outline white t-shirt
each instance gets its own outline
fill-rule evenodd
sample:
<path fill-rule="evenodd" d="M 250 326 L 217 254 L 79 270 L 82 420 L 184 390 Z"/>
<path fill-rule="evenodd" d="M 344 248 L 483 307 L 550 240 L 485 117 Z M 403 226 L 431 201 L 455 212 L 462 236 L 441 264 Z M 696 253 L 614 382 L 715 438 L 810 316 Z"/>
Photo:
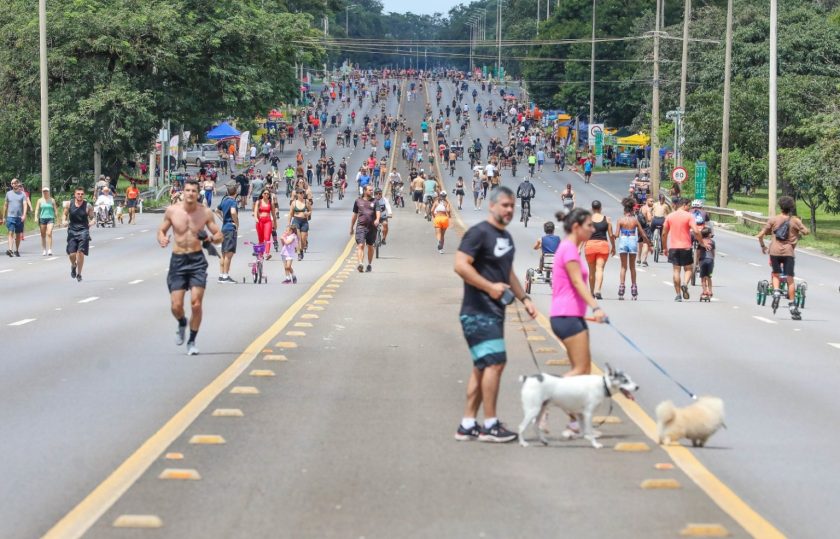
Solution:
<path fill-rule="evenodd" d="M 488 164 L 485 169 L 488 178 L 490 178 L 494 177 L 495 173 L 495 166 L 492 164 Z"/>
<path fill-rule="evenodd" d="M 257 151 L 256 146 L 251 146 L 250 151 L 250 156 L 252 157 L 256 157 Z"/>

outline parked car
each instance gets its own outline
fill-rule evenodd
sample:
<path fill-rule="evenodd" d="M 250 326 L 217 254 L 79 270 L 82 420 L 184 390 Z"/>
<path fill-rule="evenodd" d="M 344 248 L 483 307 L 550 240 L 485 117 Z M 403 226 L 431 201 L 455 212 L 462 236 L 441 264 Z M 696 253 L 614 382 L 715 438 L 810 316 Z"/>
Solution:
<path fill-rule="evenodd" d="M 221 161 L 221 157 L 217 148 L 214 144 L 205 143 L 201 144 L 196 144 L 191 146 L 186 149 L 184 158 L 188 164 L 196 166 L 200 168 L 206 164 L 218 165 Z"/>

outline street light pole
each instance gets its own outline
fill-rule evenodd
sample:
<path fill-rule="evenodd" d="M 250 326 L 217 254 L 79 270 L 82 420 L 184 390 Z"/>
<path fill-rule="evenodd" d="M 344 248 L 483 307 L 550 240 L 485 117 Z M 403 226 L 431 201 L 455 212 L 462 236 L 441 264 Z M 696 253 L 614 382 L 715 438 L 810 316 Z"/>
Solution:
<path fill-rule="evenodd" d="M 659 71 L 660 19 L 659 15 L 661 8 L 661 0 L 657 0 L 655 29 L 654 38 L 653 77 L 652 100 L 651 148 L 651 154 L 650 158 L 651 164 L 651 177 L 652 195 L 655 201 L 658 198 L 660 186 L 660 166 L 658 134 L 659 124 Z"/>
<path fill-rule="evenodd" d="M 724 79 L 723 109 L 722 112 L 722 137 L 720 191 L 720 198 L 719 203 L 721 207 L 726 207 L 728 203 L 728 169 L 730 136 L 731 80 L 732 45 L 733 33 L 733 0 L 728 0 L 727 7 L 726 33 Z"/>
<path fill-rule="evenodd" d="M 498 52 L 497 65 L 497 76 L 501 77 L 501 48 L 502 26 L 502 4 L 503 0 L 497 0 L 497 48 Z"/>
<path fill-rule="evenodd" d="M 46 25 L 46 0 L 39 0 L 39 52 L 40 74 L 40 103 L 41 143 L 42 181 L 42 188 L 50 188 L 50 161 L 48 100 L 48 83 Z"/>
<path fill-rule="evenodd" d="M 770 0 L 770 56 L 769 93 L 769 137 L 768 160 L 769 173 L 768 178 L 768 216 L 774 216 L 776 211 L 777 183 L 777 46 L 778 4 L 777 0 Z"/>
<path fill-rule="evenodd" d="M 687 63 L 688 59 L 689 25 L 691 14 L 691 0 L 684 0 L 685 4 L 684 13 L 684 21 L 682 51 L 679 109 L 682 113 L 677 128 L 680 133 L 675 145 L 674 149 L 676 157 L 677 166 L 682 166 L 682 155 L 680 139 L 684 138 L 683 129 L 683 119 L 686 109 Z"/>
<path fill-rule="evenodd" d="M 589 126 L 591 126 L 594 121 L 594 89 L 595 67 L 595 33 L 596 15 L 595 10 L 596 4 L 596 0 L 592 0 L 592 14 L 591 55 L 590 80 Z"/>

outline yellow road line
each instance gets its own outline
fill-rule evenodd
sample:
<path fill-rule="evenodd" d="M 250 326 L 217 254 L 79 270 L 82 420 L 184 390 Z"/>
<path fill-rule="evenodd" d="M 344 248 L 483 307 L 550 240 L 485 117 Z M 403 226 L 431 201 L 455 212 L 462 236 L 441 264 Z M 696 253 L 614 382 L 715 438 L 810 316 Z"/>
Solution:
<path fill-rule="evenodd" d="M 353 241 L 349 241 L 332 266 L 293 304 L 264 332 L 258 337 L 215 379 L 198 393 L 159 430 L 142 444 L 139 448 L 45 534 L 44 539 L 81 537 L 141 476 L 149 467 L 235 379 L 239 377 L 267 345 L 319 291 L 339 268 L 354 246 Z"/>
<path fill-rule="evenodd" d="M 784 538 L 785 536 L 766 519 L 754 510 L 698 460 L 696 456 L 685 446 L 660 446 L 671 458 L 676 465 L 697 485 L 701 488 L 718 507 L 726 513 L 752 536 L 767 539 Z M 634 401 L 617 397 L 615 401 L 627 415 L 643 432 L 651 440 L 658 445 L 656 422 Z M 537 321 L 562 347 L 562 342 L 554 334 L 547 318 L 539 313 Z M 593 362 L 592 373 L 600 375 L 604 373 Z"/>

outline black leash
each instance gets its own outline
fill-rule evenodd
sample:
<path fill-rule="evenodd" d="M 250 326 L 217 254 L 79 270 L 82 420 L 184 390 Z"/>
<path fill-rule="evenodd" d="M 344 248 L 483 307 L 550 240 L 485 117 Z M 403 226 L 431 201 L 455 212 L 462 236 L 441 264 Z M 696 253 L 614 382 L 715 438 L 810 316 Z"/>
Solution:
<path fill-rule="evenodd" d="M 516 305 L 516 309 L 519 321 L 521 325 L 523 333 L 525 336 L 532 359 L 539 373 L 542 374 L 542 371 L 538 362 L 535 355 L 531 342 L 528 338 L 528 333 L 525 326 L 525 323 L 522 318 L 520 309 L 518 305 Z"/>

